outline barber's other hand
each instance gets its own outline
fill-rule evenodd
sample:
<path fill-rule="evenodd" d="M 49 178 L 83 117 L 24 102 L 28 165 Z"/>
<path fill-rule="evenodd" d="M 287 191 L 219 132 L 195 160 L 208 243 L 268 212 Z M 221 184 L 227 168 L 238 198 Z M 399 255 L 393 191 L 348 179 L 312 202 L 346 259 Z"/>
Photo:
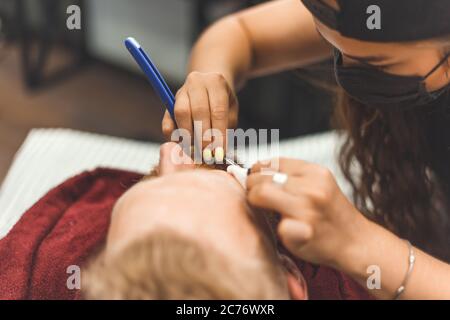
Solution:
<path fill-rule="evenodd" d="M 278 233 L 281 240 L 287 248 L 298 257 L 313 263 L 323 264 L 337 268 L 349 258 L 356 244 L 360 242 L 368 221 L 347 199 L 338 186 L 332 173 L 327 169 L 318 165 L 299 160 L 287 159 L 279 159 L 279 172 L 287 174 L 288 178 L 284 185 L 277 185 L 272 180 L 272 175 L 263 174 L 264 165 L 258 164 L 254 165 L 247 181 L 248 201 L 254 206 L 275 211 L 283 216 L 278 228 Z"/>
<path fill-rule="evenodd" d="M 219 129 L 223 138 L 219 141 L 214 139 L 214 147 L 221 147 L 225 149 L 226 145 L 226 129 L 233 128 L 237 125 L 238 103 L 234 90 L 229 84 L 224 76 L 218 73 L 212 73 L 192 72 L 188 76 L 184 84 L 179 90 L 176 95 L 175 110 L 174 109 L 176 123 L 178 127 L 189 131 L 192 138 L 195 138 L 197 143 L 201 141 L 204 134 L 208 129 Z M 167 139 L 170 140 L 171 135 L 176 126 L 169 113 L 166 111 L 162 124 L 162 130 Z M 194 137 L 194 121 L 201 121 L 202 125 L 202 137 Z M 212 141 L 202 141 L 203 148 L 210 144 Z"/>

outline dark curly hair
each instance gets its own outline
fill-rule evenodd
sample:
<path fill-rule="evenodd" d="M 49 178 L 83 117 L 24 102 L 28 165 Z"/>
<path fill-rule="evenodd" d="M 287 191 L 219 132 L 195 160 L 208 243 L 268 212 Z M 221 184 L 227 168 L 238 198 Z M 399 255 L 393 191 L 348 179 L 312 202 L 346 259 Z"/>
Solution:
<path fill-rule="evenodd" d="M 353 188 L 355 204 L 367 217 L 389 229 L 401 237 L 407 238 L 416 245 L 439 258 L 450 261 L 450 92 L 448 92 L 432 105 L 404 110 L 381 110 L 363 105 L 341 91 L 335 115 L 335 119 L 340 128 L 344 129 L 347 137 L 340 153 L 340 161 L 341 169 Z"/>
<path fill-rule="evenodd" d="M 297 71 L 298 76 L 337 98 L 332 125 L 344 135 L 344 143 L 340 151 L 339 159 L 341 170 L 353 188 L 353 199 L 357 208 L 371 220 L 387 228 L 399 236 L 409 240 L 415 245 L 443 260 L 450 262 L 450 88 L 436 101 L 430 105 L 402 110 L 397 109 L 383 110 L 365 105 L 355 100 L 334 84 L 334 74 L 330 73 L 330 61 L 319 65 L 311 66 Z M 442 58 L 450 52 L 450 35 L 435 39 L 437 46 L 442 48 Z"/>

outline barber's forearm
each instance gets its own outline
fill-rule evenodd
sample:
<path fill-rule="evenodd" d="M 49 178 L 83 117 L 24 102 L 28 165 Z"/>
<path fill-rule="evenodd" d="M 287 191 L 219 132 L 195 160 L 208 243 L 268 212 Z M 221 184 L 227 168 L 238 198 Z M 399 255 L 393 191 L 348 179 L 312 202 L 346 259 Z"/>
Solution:
<path fill-rule="evenodd" d="M 401 286 L 407 272 L 409 264 L 409 249 L 407 243 L 387 230 L 371 222 L 367 221 L 367 227 L 361 231 L 361 236 L 360 241 L 347 251 L 342 258 L 340 264 L 337 268 L 355 279 L 375 297 L 381 299 L 392 299 L 395 295 L 397 289 Z M 401 299 L 450 299 L 450 265 L 440 261 L 432 257 L 416 248 L 414 248 L 414 252 L 416 259 L 413 271 L 411 273 L 405 290 L 401 296 Z M 374 266 L 379 267 L 381 274 L 381 289 L 373 289 L 369 290 L 367 287 L 367 279 L 371 275 L 368 271 L 368 266 Z"/>
<path fill-rule="evenodd" d="M 232 86 L 237 87 L 241 86 L 247 78 L 261 76 L 297 68 L 324 60 L 331 56 L 331 47 L 319 36 L 312 16 L 299 0 L 277 0 L 267 2 L 229 16 L 218 21 L 203 34 L 196 44 L 192 52 L 189 71 L 216 72 L 223 74 Z"/>
<path fill-rule="evenodd" d="M 236 88 L 242 86 L 246 79 L 252 63 L 252 50 L 251 45 L 236 16 L 229 16 L 217 22 L 204 32 L 193 48 L 191 55 L 189 66 L 189 72 L 195 71 L 204 72 L 216 72 L 222 74 L 227 80 L 232 88 Z"/>

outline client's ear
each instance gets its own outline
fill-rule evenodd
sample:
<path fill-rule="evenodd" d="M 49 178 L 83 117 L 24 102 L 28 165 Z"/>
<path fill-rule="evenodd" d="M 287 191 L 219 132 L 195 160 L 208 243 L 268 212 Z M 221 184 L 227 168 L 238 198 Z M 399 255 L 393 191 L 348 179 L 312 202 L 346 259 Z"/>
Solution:
<path fill-rule="evenodd" d="M 179 171 L 187 170 L 195 168 L 194 161 L 187 155 L 182 150 L 181 146 L 176 143 L 172 142 L 164 143 L 160 148 L 160 153 L 159 174 L 160 176 L 172 173 Z"/>
<path fill-rule="evenodd" d="M 303 276 L 294 261 L 293 261 L 287 256 L 279 253 L 279 256 L 285 269 L 288 289 L 290 294 L 291 299 L 296 300 L 304 300 L 308 299 L 308 294 L 306 282 Z"/>
<path fill-rule="evenodd" d="M 304 280 L 303 283 L 300 283 L 299 279 L 290 273 L 288 271 L 287 276 L 287 283 L 290 296 L 292 300 L 304 300 L 308 299 L 307 290 L 306 285 L 304 285 Z"/>

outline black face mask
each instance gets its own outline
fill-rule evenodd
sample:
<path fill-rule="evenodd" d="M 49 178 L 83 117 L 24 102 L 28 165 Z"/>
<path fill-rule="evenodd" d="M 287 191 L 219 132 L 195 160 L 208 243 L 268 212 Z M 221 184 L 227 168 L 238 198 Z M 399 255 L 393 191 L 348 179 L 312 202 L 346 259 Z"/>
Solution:
<path fill-rule="evenodd" d="M 335 69 L 336 79 L 339 85 L 352 97 L 356 100 L 366 105 L 381 108 L 410 108 L 427 105 L 435 101 L 450 89 L 450 84 L 441 89 L 433 92 L 428 92 L 424 81 L 435 72 L 441 65 L 447 61 L 449 54 L 435 67 L 424 77 L 418 76 L 404 76 L 389 74 L 379 70 L 373 66 L 343 66 L 342 53 L 336 49 L 334 50 L 335 62 Z"/>

